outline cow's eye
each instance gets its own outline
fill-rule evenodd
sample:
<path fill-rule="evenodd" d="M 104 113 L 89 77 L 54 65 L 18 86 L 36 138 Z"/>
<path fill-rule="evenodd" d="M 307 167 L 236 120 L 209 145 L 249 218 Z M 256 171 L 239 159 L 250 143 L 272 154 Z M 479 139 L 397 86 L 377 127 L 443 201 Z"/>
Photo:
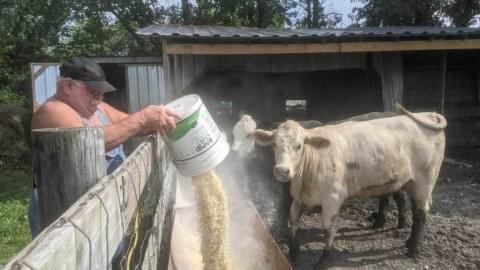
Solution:
<path fill-rule="evenodd" d="M 301 149 L 301 144 L 298 144 L 298 146 L 297 144 L 295 148 L 297 152 L 298 151 Z"/>

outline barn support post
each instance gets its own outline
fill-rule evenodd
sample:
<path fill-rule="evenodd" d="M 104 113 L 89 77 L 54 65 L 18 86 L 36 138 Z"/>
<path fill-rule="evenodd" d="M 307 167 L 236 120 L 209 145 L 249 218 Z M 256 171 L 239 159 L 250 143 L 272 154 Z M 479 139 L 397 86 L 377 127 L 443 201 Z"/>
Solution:
<path fill-rule="evenodd" d="M 477 101 L 479 101 L 480 103 L 480 69 L 479 67 L 476 73 L 476 83 L 477 97 Z"/>
<path fill-rule="evenodd" d="M 373 64 L 375 69 L 381 76 L 384 111 L 394 111 L 394 103 L 403 103 L 403 67 L 402 52 L 382 52 L 380 53 L 373 53 Z"/>
<path fill-rule="evenodd" d="M 447 51 L 442 51 L 441 55 L 440 68 L 440 111 L 443 115 L 444 113 L 445 102 L 446 74 L 446 70 L 447 62 L 446 58 L 447 54 Z"/>
<path fill-rule="evenodd" d="M 167 54 L 167 48 L 168 44 L 166 40 L 163 40 L 162 43 L 163 64 L 164 68 L 164 72 L 165 92 L 165 103 L 172 100 L 173 98 L 173 92 L 172 88 L 173 88 L 172 84 L 171 65 L 171 60 L 170 55 Z"/>
<path fill-rule="evenodd" d="M 32 131 L 32 142 L 34 165 L 34 178 L 38 190 L 40 205 L 40 217 L 41 229 L 45 228 L 55 220 L 65 211 L 90 188 L 106 175 L 105 154 L 103 129 L 99 128 L 51 128 L 47 129 L 38 129 Z"/>

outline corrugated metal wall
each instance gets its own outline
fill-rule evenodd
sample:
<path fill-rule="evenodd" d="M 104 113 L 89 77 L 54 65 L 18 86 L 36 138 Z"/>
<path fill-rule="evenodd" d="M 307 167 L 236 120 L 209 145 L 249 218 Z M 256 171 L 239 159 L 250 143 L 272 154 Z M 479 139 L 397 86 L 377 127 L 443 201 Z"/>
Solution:
<path fill-rule="evenodd" d="M 132 113 L 138 111 L 142 108 L 150 104 L 164 104 L 166 100 L 165 97 L 165 87 L 163 67 L 160 65 L 127 65 L 127 92 L 129 103 L 129 112 Z"/>
<path fill-rule="evenodd" d="M 46 100 L 54 94 L 56 90 L 56 85 L 57 79 L 59 75 L 59 70 L 60 64 L 56 63 L 32 63 L 31 66 L 32 74 L 33 96 L 34 104 L 39 105 L 43 104 Z"/>

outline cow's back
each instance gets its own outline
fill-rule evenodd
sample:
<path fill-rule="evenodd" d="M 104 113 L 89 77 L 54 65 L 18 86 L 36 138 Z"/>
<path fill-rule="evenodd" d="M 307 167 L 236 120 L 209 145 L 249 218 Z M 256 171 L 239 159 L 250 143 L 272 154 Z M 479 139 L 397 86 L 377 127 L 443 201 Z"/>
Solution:
<path fill-rule="evenodd" d="M 342 188 L 351 196 L 376 196 L 393 192 L 414 177 L 416 172 L 438 165 L 434 164 L 440 155 L 443 159 L 445 144 L 445 136 L 443 131 L 428 129 L 406 116 L 397 116 L 389 118 L 360 122 L 350 122 L 346 124 L 328 126 L 326 129 L 316 129 L 319 135 L 327 137 L 331 142 L 329 147 L 319 150 L 318 154 L 330 158 L 331 162 L 326 162 L 335 168 L 324 168 L 324 170 L 335 170 L 337 176 L 341 179 L 330 179 L 338 182 L 334 184 L 339 185 L 338 180 L 342 183 Z M 426 118 L 431 118 L 427 113 L 417 114 Z M 319 181 L 330 181 L 326 178 L 322 180 L 320 175 Z"/>

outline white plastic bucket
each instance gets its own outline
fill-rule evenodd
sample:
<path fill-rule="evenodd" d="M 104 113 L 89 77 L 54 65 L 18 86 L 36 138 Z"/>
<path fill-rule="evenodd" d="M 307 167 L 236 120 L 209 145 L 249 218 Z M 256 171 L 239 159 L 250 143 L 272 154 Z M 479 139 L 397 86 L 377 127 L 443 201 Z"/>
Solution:
<path fill-rule="evenodd" d="M 229 150 L 229 145 L 224 135 L 219 129 L 198 95 L 191 94 L 177 99 L 165 105 L 166 107 L 180 114 L 181 118 L 176 124 L 176 128 L 164 137 L 167 146 L 170 150 L 174 164 L 183 176 L 195 176 L 208 171 L 214 168 L 223 161 L 228 154 Z"/>

